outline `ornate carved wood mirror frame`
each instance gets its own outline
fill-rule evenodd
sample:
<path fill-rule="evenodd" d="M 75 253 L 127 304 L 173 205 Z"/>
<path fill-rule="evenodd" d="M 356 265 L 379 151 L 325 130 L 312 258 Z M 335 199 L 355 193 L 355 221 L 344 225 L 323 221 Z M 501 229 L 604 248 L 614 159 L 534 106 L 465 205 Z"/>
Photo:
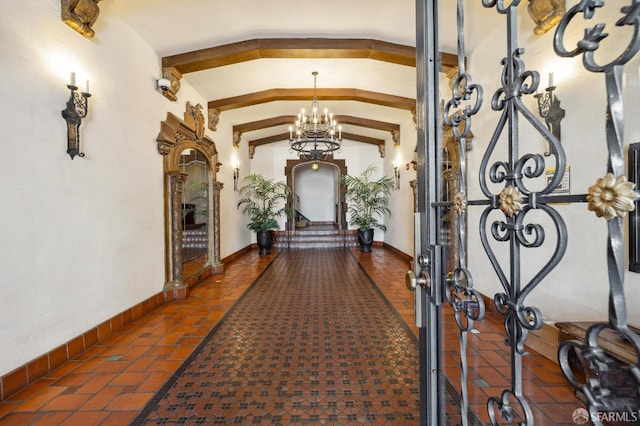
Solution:
<path fill-rule="evenodd" d="M 216 180 L 219 167 L 218 154 L 214 141 L 204 135 L 205 121 L 201 105 L 192 106 L 188 101 L 183 121 L 171 113 L 167 113 L 167 118 L 161 122 L 161 130 L 156 140 L 158 152 L 163 156 L 165 214 L 165 293 L 173 291 L 173 297 L 178 298 L 187 297 L 189 278 L 219 273 L 223 272 L 223 265 L 220 261 L 220 192 L 224 185 Z M 207 237 L 208 241 L 207 256 L 204 266 L 189 277 L 183 277 L 183 263 L 182 230 L 183 206 L 182 193 L 187 174 L 180 171 L 180 159 L 182 152 L 188 149 L 196 150 L 203 154 L 207 161 L 209 169 L 209 180 L 207 190 Z"/>

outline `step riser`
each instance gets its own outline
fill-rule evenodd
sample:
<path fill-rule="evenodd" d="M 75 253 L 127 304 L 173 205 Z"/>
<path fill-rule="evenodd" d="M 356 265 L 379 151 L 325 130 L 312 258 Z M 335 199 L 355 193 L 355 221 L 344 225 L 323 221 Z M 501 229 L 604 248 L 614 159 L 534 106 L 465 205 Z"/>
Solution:
<path fill-rule="evenodd" d="M 302 249 L 325 248 L 335 248 L 352 247 L 356 247 L 359 245 L 354 241 L 344 242 L 346 243 L 324 242 L 316 242 L 312 243 L 306 242 L 291 242 L 289 245 L 285 242 L 274 243 L 274 248 L 291 249 Z"/>
<path fill-rule="evenodd" d="M 287 248 L 296 249 L 357 247 L 359 245 L 357 241 L 357 233 L 354 231 L 341 231 L 337 229 L 298 229 L 294 231 L 279 231 L 274 234 L 274 248 Z"/>

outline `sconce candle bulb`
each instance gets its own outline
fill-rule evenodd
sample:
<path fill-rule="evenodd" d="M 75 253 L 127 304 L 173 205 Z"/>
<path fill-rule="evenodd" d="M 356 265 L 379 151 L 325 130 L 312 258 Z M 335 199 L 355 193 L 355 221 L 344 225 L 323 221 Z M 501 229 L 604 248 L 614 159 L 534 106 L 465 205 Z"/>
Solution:
<path fill-rule="evenodd" d="M 533 96 L 536 98 L 538 106 L 538 113 L 544 120 L 547 127 L 560 143 L 561 139 L 561 122 L 565 115 L 565 110 L 560 107 L 560 102 L 554 92 L 556 88 L 553 84 L 553 73 L 549 73 L 548 82 L 549 86 L 545 90 L 543 94 L 538 92 Z M 550 147 L 549 151 L 544 153 L 545 156 L 549 156 L 553 153 L 551 147 Z"/>
<path fill-rule="evenodd" d="M 234 192 L 236 192 L 238 191 L 239 171 L 239 163 L 240 162 L 236 161 L 234 163 L 234 170 L 233 174 L 234 184 Z"/>
<path fill-rule="evenodd" d="M 67 123 L 67 141 L 68 145 L 67 152 L 72 159 L 76 156 L 84 157 L 85 154 L 80 151 L 80 138 L 79 129 L 83 118 L 85 118 L 88 112 L 88 99 L 91 95 L 89 92 L 89 82 L 87 79 L 86 92 L 79 93 L 78 88 L 75 84 L 75 73 L 71 71 L 70 84 L 66 86 L 70 91 L 70 95 L 65 108 L 62 112 L 63 117 Z"/>
<path fill-rule="evenodd" d="M 395 186 L 395 190 L 399 190 L 400 186 L 400 174 L 399 167 L 400 161 L 395 161 L 394 164 L 394 172 Z"/>

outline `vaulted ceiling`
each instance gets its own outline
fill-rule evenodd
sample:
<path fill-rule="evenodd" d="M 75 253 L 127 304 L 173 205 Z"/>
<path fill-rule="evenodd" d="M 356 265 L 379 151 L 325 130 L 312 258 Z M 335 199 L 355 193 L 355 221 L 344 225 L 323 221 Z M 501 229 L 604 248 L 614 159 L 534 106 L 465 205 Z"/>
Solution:
<path fill-rule="evenodd" d="M 400 122 L 410 118 L 415 105 L 416 82 L 415 59 L 415 9 L 413 0 L 361 0 L 312 2 L 236 0 L 232 2 L 219 0 L 112 0 L 101 3 L 102 16 L 113 13 L 125 20 L 161 57 L 164 74 L 186 81 L 208 101 L 209 118 L 214 128 L 218 115 L 233 124 L 234 140 L 226 143 L 248 142 L 251 153 L 258 146 L 287 141 L 289 125 L 300 108 L 309 107 L 313 90 L 312 71 L 318 71 L 317 93 L 321 108 L 329 108 L 344 127 L 343 138 L 354 142 L 380 145 L 396 136 Z M 443 43 L 442 63 L 444 73 L 455 66 L 455 39 Z M 455 13 L 451 7 L 445 13 Z"/>

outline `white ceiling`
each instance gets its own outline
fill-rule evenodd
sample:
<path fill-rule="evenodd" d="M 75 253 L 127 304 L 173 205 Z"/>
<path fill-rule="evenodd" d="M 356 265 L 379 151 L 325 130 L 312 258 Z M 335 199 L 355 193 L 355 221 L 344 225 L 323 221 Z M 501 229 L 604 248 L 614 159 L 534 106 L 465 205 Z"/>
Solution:
<path fill-rule="evenodd" d="M 415 47 L 415 0 L 328 0 L 321 2 L 278 0 L 111 0 L 100 3 L 101 15 L 114 14 L 127 22 L 161 57 L 258 38 L 347 38 L 372 39 Z M 209 101 L 275 88 L 312 88 L 313 82 L 312 71 L 318 71 L 318 88 L 353 88 L 411 98 L 416 98 L 416 71 L 413 67 L 366 59 L 260 59 L 187 74 L 182 77 Z M 340 101 L 326 102 L 320 101 L 321 108 L 328 107 L 334 114 L 354 116 L 398 123 L 400 117 L 410 117 L 410 112 L 358 102 Z M 225 118 L 238 117 L 233 120 L 241 122 L 248 117 L 253 117 L 251 121 L 275 116 L 295 114 L 301 107 L 308 107 L 308 102 L 278 101 L 248 107 L 222 113 Z M 455 28 L 449 37 L 441 36 L 442 50 L 455 53 Z M 455 1 L 446 1 L 440 15 L 449 13 L 455 23 Z M 377 135 L 368 135 L 382 139 L 390 138 L 388 133 L 376 131 Z M 368 131 L 357 128 L 344 130 L 366 135 Z M 271 132 L 283 132 L 282 128 Z"/>

